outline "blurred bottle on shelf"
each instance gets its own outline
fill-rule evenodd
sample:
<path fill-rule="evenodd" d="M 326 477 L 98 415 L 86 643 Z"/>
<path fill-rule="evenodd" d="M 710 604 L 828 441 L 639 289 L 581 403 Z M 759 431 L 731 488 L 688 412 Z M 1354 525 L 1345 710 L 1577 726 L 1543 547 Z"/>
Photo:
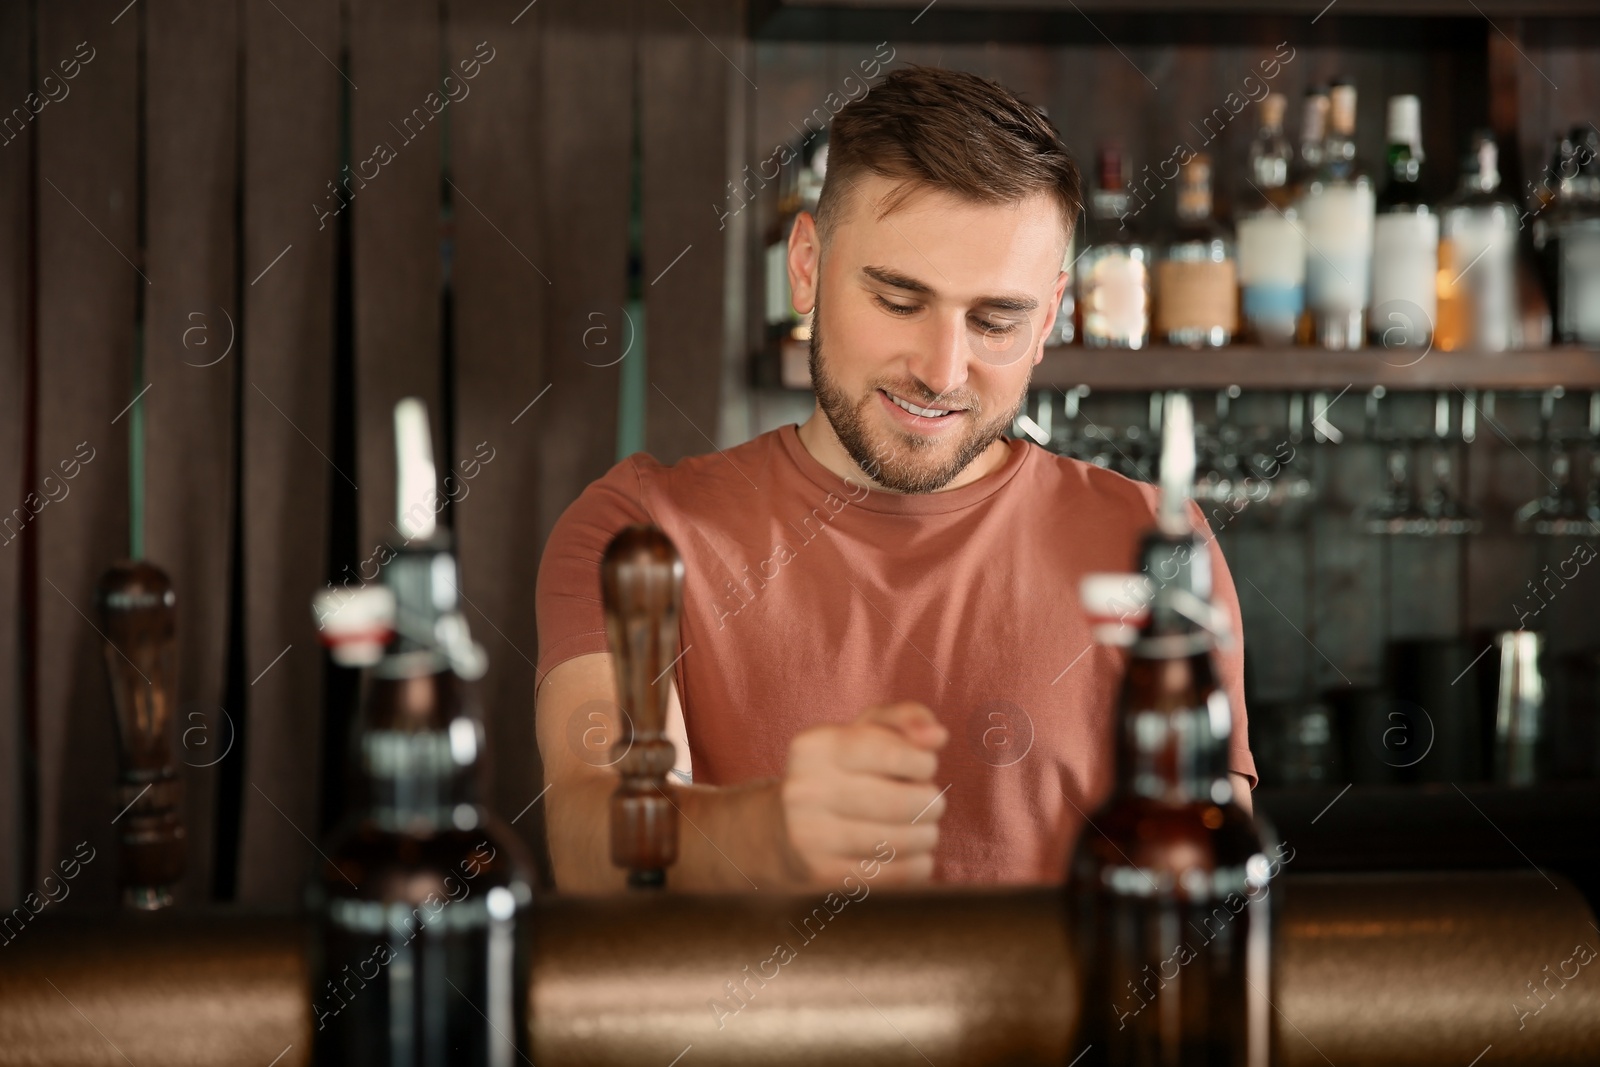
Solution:
<path fill-rule="evenodd" d="M 1554 217 L 1556 256 L 1556 328 L 1561 341 L 1593 345 L 1600 344 L 1600 157 L 1600 133 L 1589 126 L 1573 130 L 1574 161 L 1578 165 L 1574 177 L 1563 184 Z"/>
<path fill-rule="evenodd" d="M 1529 195 L 1524 220 L 1531 218 L 1530 232 L 1532 246 L 1541 284 L 1552 296 L 1552 302 L 1559 305 L 1559 256 L 1556 224 L 1563 208 L 1570 206 L 1571 184 L 1577 178 L 1580 164 L 1576 145 L 1585 128 L 1581 128 L 1570 135 L 1556 137 L 1551 159 L 1538 181 L 1527 181 Z"/>
<path fill-rule="evenodd" d="M 1470 149 L 1464 158 L 1458 191 L 1440 205 L 1441 233 L 1437 281 L 1438 317 L 1435 332 L 1436 347 L 1448 352 L 1467 348 L 1499 352 L 1519 345 L 1516 254 L 1518 219 L 1516 208 L 1500 189 L 1497 145 L 1490 131 L 1475 131 Z"/>
<path fill-rule="evenodd" d="M 1329 349 L 1359 349 L 1365 340 L 1372 254 L 1375 198 L 1371 179 L 1355 155 L 1356 90 L 1351 84 L 1338 83 L 1329 90 L 1328 131 L 1320 167 L 1307 179 L 1300 202 L 1308 243 L 1307 268 L 1308 342 Z"/>
<path fill-rule="evenodd" d="M 1090 214 L 1085 227 L 1085 247 L 1078 261 L 1078 300 L 1081 310 L 1083 343 L 1090 347 L 1143 348 L 1149 343 L 1151 302 L 1151 249 L 1139 240 L 1137 218 L 1129 213 L 1129 195 L 1126 189 L 1126 173 L 1120 148 L 1112 143 L 1100 147 L 1097 162 L 1097 187 L 1092 194 Z"/>
<path fill-rule="evenodd" d="M 1156 336 L 1169 344 L 1195 348 L 1218 347 L 1228 344 L 1237 330 L 1237 274 L 1231 233 L 1214 217 L 1210 157 L 1203 153 L 1192 156 L 1180 166 L 1177 194 L 1177 220 L 1171 237 L 1156 268 Z"/>
<path fill-rule="evenodd" d="M 1439 219 L 1421 194 L 1420 177 L 1422 163 L 1420 101 L 1415 95 L 1400 95 L 1389 99 L 1386 124 L 1388 179 L 1377 198 L 1374 231 L 1369 341 L 1384 347 L 1426 347 L 1430 342 L 1437 315 L 1436 278 L 1438 267 Z"/>
<path fill-rule="evenodd" d="M 1291 343 L 1304 306 L 1305 248 L 1289 181 L 1294 155 L 1282 126 L 1288 99 L 1274 92 L 1261 100 L 1262 126 L 1250 148 L 1250 190 L 1239 201 L 1253 206 L 1237 215 L 1237 260 L 1245 334 L 1249 339 L 1265 345 L 1281 345 Z"/>
<path fill-rule="evenodd" d="M 1307 89 L 1302 101 L 1301 132 L 1297 155 L 1291 166 L 1290 183 L 1292 198 L 1297 201 L 1301 198 L 1305 186 L 1320 169 L 1324 161 L 1329 103 L 1328 87 L 1320 85 Z"/>

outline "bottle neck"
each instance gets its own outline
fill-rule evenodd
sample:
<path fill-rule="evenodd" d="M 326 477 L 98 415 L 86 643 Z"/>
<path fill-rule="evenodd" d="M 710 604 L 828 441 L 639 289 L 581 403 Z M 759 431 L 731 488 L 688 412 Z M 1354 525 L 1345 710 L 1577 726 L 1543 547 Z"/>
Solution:
<path fill-rule="evenodd" d="M 1392 142 L 1387 148 L 1387 158 L 1391 185 L 1408 189 L 1414 189 L 1419 184 L 1421 161 L 1415 155 L 1409 142 Z"/>
<path fill-rule="evenodd" d="M 1147 535 L 1141 551 L 1142 567 L 1154 587 L 1147 618 L 1133 646 L 1123 688 L 1118 740 L 1118 790 L 1168 803 L 1219 802 L 1229 797 L 1227 751 L 1231 720 L 1226 694 L 1217 686 L 1212 659 L 1215 636 L 1201 621 L 1210 613 L 1211 576 L 1209 551 L 1192 535 L 1156 531 Z"/>
<path fill-rule="evenodd" d="M 1206 223 L 1213 217 L 1213 199 L 1211 186 L 1209 180 L 1191 179 L 1186 181 L 1179 187 L 1176 205 L 1176 214 L 1180 224 L 1194 225 Z"/>

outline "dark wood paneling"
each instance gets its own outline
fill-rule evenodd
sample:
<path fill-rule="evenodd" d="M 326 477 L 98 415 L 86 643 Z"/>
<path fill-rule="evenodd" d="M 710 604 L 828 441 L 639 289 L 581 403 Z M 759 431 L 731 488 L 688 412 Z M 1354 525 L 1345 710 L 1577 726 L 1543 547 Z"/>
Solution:
<path fill-rule="evenodd" d="M 237 722 L 224 707 L 236 477 L 234 452 L 240 316 L 236 298 L 237 91 L 237 24 L 235 7 L 202 0 L 158 0 L 147 7 L 147 166 L 148 270 L 153 281 L 146 306 L 144 379 L 152 385 L 145 397 L 146 555 L 170 575 L 178 598 L 178 736 L 185 777 L 188 856 L 183 898 L 201 902 L 211 895 L 218 762 L 237 739 Z"/>
<path fill-rule="evenodd" d="M 612 180 L 594 158 L 556 154 L 546 131 L 546 101 L 559 90 L 561 126 L 580 122 L 581 89 L 561 79 L 575 74 L 627 78 L 615 55 L 563 51 L 577 42 L 547 34 L 548 4 L 451 2 L 444 55 L 456 66 L 486 44 L 493 57 L 473 81 L 472 95 L 452 116 L 448 170 L 454 252 L 451 282 L 454 356 L 455 452 L 460 457 L 492 456 L 469 483 L 470 491 L 454 509 L 466 618 L 490 657 L 490 671 L 479 684 L 493 764 L 487 800 L 516 827 L 544 864 L 543 806 L 522 813 L 542 789 L 533 718 L 537 645 L 533 600 L 541 542 L 555 516 L 544 512 L 545 480 L 554 477 L 567 492 L 592 464 L 566 452 L 575 470 L 563 473 L 549 458 L 551 420 L 564 405 L 585 403 L 580 391 L 551 386 L 546 344 L 554 284 L 605 250 L 606 224 L 626 217 L 615 206 L 593 231 L 574 230 L 562 255 L 545 237 L 546 219 L 569 208 L 549 195 L 546 156 L 603 183 Z M 614 332 L 621 327 L 619 292 L 609 293 L 603 309 Z M 585 67 L 603 58 L 610 64 L 598 72 Z"/>
<path fill-rule="evenodd" d="M 26 713 L 21 656 L 23 538 L 11 510 L 23 500 L 27 453 L 24 437 L 27 425 L 33 284 L 30 248 L 31 219 L 34 210 L 31 181 L 35 136 L 32 131 L 11 129 L 0 133 L 0 240 L 0 458 L 0 502 L 5 502 L 0 524 L 0 784 L 0 909 L 9 909 L 21 901 L 25 882 L 31 883 L 32 787 L 25 742 Z M 0 4 L 0 100 L 23 101 L 29 90 L 29 57 L 33 44 L 32 3 Z"/>
<path fill-rule="evenodd" d="M 309 600 L 326 579 L 330 479 L 352 479 L 331 465 L 335 222 L 319 230 L 317 210 L 339 170 L 338 142 L 342 92 L 353 90 L 335 65 L 340 56 L 339 7 L 316 0 L 245 4 L 243 334 L 241 400 L 244 593 L 245 603 L 244 668 L 248 706 L 238 897 L 249 902 L 295 902 L 317 857 L 305 835 L 316 838 L 324 660 L 316 636 Z"/>
<path fill-rule="evenodd" d="M 740 7 L 734 0 L 687 0 L 676 7 L 648 7 L 640 11 L 639 93 L 643 182 L 643 280 L 647 327 L 650 388 L 647 409 L 647 450 L 664 462 L 712 450 L 718 444 L 722 366 L 729 337 L 723 321 L 727 243 L 713 208 L 724 201 L 730 92 L 755 91 L 747 80 L 753 65 L 741 45 Z"/>
<path fill-rule="evenodd" d="M 128 444 L 137 290 L 148 286 L 138 264 L 138 20 L 127 16 L 114 25 L 104 5 L 81 0 L 39 4 L 36 47 L 41 70 L 64 60 L 87 57 L 66 98 L 46 106 L 32 126 L 38 154 L 38 430 L 34 479 L 61 474 L 58 464 L 92 456 L 70 483 L 70 495 L 44 507 L 30 527 L 38 545 L 37 648 L 40 802 L 37 864 L 49 870 L 86 840 L 101 859 L 84 867 L 73 887 L 73 899 L 106 904 L 115 899 L 114 738 L 103 640 L 95 627 L 94 585 L 110 563 L 129 554 Z"/>
<path fill-rule="evenodd" d="M 349 31 L 350 76 L 360 90 L 351 93 L 350 160 L 337 181 L 353 212 L 353 258 L 357 471 L 351 475 L 366 490 L 359 494 L 358 558 L 369 558 L 381 544 L 400 545 L 407 533 L 396 530 L 394 404 L 402 397 L 417 396 L 427 403 L 441 481 L 448 472 L 441 398 L 440 292 L 441 130 L 459 108 L 479 106 L 470 93 L 477 82 L 463 82 L 458 70 L 448 83 L 461 102 L 451 102 L 442 90 L 440 70 L 441 26 L 438 0 L 352 0 Z M 457 492 L 454 480 L 441 491 Z"/>
<path fill-rule="evenodd" d="M 536 411 L 541 441 L 538 532 L 540 546 L 562 510 L 615 461 L 619 364 L 613 362 L 631 337 L 642 347 L 656 327 L 624 320 L 636 68 L 644 61 L 634 53 L 634 5 L 614 0 L 606 3 L 552 7 L 543 24 L 542 116 L 546 262 L 540 262 L 546 283 L 545 382 L 552 386 L 547 409 Z M 603 326 L 610 338 L 605 350 L 591 347 L 593 326 Z M 642 52 L 657 47 L 655 41 L 640 46 Z"/>

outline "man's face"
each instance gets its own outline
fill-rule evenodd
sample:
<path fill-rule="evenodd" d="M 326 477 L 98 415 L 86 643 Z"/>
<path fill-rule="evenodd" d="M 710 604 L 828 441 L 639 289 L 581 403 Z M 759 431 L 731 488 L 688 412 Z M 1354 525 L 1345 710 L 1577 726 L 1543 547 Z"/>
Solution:
<path fill-rule="evenodd" d="M 840 219 L 818 264 L 791 246 L 791 275 L 797 307 L 814 304 L 809 366 L 818 403 L 851 459 L 882 487 L 899 492 L 932 492 L 945 487 L 1007 430 L 1025 400 L 1028 383 L 1054 319 L 1066 278 L 1061 269 L 1065 241 L 1058 206 L 1044 194 L 1015 205 L 980 205 L 934 189 L 920 188 L 893 213 L 878 220 L 878 201 L 895 183 L 875 175 L 854 181 L 846 217 Z"/>

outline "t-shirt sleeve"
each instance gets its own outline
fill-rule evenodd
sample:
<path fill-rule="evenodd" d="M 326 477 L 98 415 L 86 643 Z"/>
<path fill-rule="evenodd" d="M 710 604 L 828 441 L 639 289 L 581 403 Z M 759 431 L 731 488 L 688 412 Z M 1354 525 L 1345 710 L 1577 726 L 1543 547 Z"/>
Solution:
<path fill-rule="evenodd" d="M 1221 683 L 1228 696 L 1232 712 L 1232 729 L 1229 746 L 1229 769 L 1248 777 L 1252 791 L 1259 783 L 1249 743 L 1244 686 L 1244 645 L 1242 620 L 1237 592 L 1219 543 L 1212 532 L 1202 509 L 1191 500 L 1190 508 L 1196 531 L 1207 540 L 1212 564 L 1213 603 L 1225 611 L 1228 619 L 1229 639 L 1227 645 L 1218 647 L 1217 660 Z"/>
<path fill-rule="evenodd" d="M 552 669 L 564 661 L 581 655 L 608 651 L 600 581 L 600 560 L 613 537 L 628 525 L 653 522 L 644 500 L 643 476 L 633 455 L 616 464 L 606 475 L 589 485 L 558 519 L 541 556 L 536 582 L 536 617 L 538 640 L 537 684 L 541 684 Z"/>

